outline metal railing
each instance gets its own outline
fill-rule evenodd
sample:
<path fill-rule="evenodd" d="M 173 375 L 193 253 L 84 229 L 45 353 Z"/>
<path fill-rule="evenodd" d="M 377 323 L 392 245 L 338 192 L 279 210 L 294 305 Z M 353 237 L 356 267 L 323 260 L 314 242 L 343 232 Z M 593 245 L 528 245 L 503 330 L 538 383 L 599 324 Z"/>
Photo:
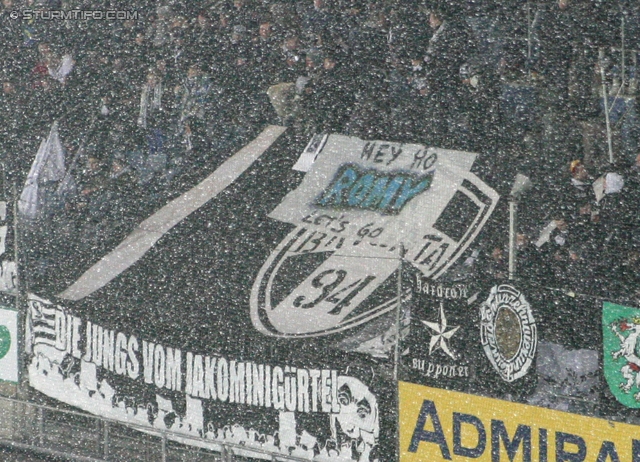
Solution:
<path fill-rule="evenodd" d="M 306 461 L 310 460 L 283 454 L 270 452 L 259 448 L 201 438 L 129 424 L 125 425 L 119 422 L 74 411 L 64 410 L 6 397 L 0 397 L 0 446 L 14 447 L 77 461 L 98 462 L 116 461 L 137 462 L 254 462 L 262 461 L 281 462 Z M 217 451 L 200 447 L 207 445 L 220 447 Z"/>

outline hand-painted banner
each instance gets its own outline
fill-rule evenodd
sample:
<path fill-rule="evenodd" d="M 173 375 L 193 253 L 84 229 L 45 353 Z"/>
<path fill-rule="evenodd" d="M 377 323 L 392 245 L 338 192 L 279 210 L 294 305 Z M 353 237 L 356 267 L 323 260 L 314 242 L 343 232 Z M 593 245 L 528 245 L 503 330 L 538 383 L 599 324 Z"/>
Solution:
<path fill-rule="evenodd" d="M 400 462 L 466 461 L 471 460 L 498 462 L 503 461 L 622 461 L 637 462 L 640 458 L 640 435 L 636 426 L 499 400 L 400 382 L 399 386 L 400 402 Z"/>
<path fill-rule="evenodd" d="M 402 379 L 414 383 L 459 391 L 488 390 L 507 394 L 517 390 L 519 395 L 524 396 L 532 392 L 535 386 L 536 377 L 532 367 L 536 357 L 538 338 L 538 327 L 534 314 L 541 307 L 538 298 L 530 298 L 539 292 L 526 285 L 501 281 L 479 281 L 474 278 L 469 278 L 455 282 L 447 278 L 438 280 L 428 279 L 415 272 L 410 331 L 404 342 L 406 354 L 403 358 Z"/>
<path fill-rule="evenodd" d="M 29 301 L 28 371 L 31 387 L 60 401 L 112 419 L 204 439 L 197 443 L 214 449 L 222 442 L 242 444 L 257 458 L 259 449 L 308 459 L 337 458 L 367 462 L 394 460 L 395 454 L 396 401 L 387 341 L 379 358 L 357 352 L 360 345 L 389 331 L 397 303 L 411 295 L 397 289 L 398 259 L 364 259 L 334 252 L 325 254 L 309 251 L 319 240 L 308 231 L 268 216 L 303 179 L 304 173 L 291 169 L 307 144 L 282 128 L 275 131 L 253 151 L 242 149 L 225 160 L 213 174 L 202 169 L 203 181 L 150 216 L 164 227 L 146 225 L 154 241 L 137 247 L 140 225 L 119 245 L 114 241 L 107 257 L 85 247 L 74 253 L 74 243 L 56 242 L 58 254 L 66 257 L 49 265 L 51 281 Z M 286 334 L 278 339 L 255 328 L 252 319 L 252 286 L 259 302 L 297 307 L 295 313 L 271 310 L 267 319 Z M 121 257 L 115 270 L 109 265 L 107 276 L 96 270 Z M 315 338 L 295 335 L 312 331 L 320 334 Z M 233 167 L 232 177 L 220 173 Z M 343 330 L 335 329 L 337 318 Z M 134 257 L 126 252 L 134 247 Z"/>
<path fill-rule="evenodd" d="M 471 172 L 476 154 L 329 135 L 307 145 L 281 127 L 272 127 L 224 161 L 214 173 L 203 171 L 201 182 L 130 228 L 122 243 L 113 242 L 106 255 L 76 252 L 73 243 L 56 243 L 56 255 L 69 255 L 69 261 L 47 262 L 51 278 L 29 303 L 30 318 L 28 372 L 31 386 L 51 397 L 109 418 L 204 438 L 207 445 L 234 442 L 310 459 L 323 457 L 372 462 L 396 459 L 396 412 L 392 361 L 397 314 L 406 328 L 409 319 L 404 304 L 413 296 L 402 273 L 407 265 L 435 279 L 461 257 L 491 216 L 499 195 Z"/>
<path fill-rule="evenodd" d="M 311 168 L 298 187 L 287 195 L 268 216 L 296 226 L 269 257 L 254 283 L 251 298 L 251 313 L 253 324 L 262 334 L 278 337 L 313 337 L 338 333 L 369 322 L 394 309 L 403 295 L 398 294 L 372 302 L 372 294 L 391 288 L 395 285 L 390 279 L 399 267 L 401 259 L 408 261 L 426 275 L 436 278 L 455 263 L 478 234 L 495 208 L 499 195 L 470 172 L 476 154 L 430 148 L 419 145 L 365 141 L 351 137 L 332 135 L 323 138 L 306 150 L 297 164 L 302 171 Z M 307 260 L 314 271 L 291 271 L 292 265 Z M 284 289 L 286 293 L 276 298 L 272 294 Z M 281 274 L 289 274 L 286 281 Z"/>
<path fill-rule="evenodd" d="M 305 458 L 340 456 L 345 460 L 371 461 L 378 460 L 380 428 L 380 415 L 377 392 L 359 378 L 349 374 L 349 367 L 302 367 L 299 362 L 284 365 L 281 361 L 265 363 L 213 353 L 205 354 L 184 350 L 148 340 L 135 333 L 112 330 L 74 315 L 68 309 L 31 295 L 28 305 L 28 341 L 32 359 L 28 367 L 29 380 L 32 387 L 48 396 L 100 416 L 157 430 L 170 430 L 173 434 L 205 439 L 198 444 L 217 451 L 222 443 L 242 444 L 248 449 L 242 454 L 257 458 L 266 457 L 261 450 Z M 6 344 L 0 325 L 0 355 Z"/>
<path fill-rule="evenodd" d="M 400 245 L 405 252 L 404 256 L 426 275 L 436 277 L 443 273 L 470 244 L 482 228 L 494 209 L 499 197 L 495 191 L 470 172 L 476 157 L 473 153 L 430 148 L 421 145 L 361 140 L 357 138 L 331 134 L 322 146 L 311 170 L 305 177 L 299 187 L 287 195 L 280 205 L 269 215 L 273 218 L 328 235 L 323 245 L 335 237 L 332 247 L 337 247 L 343 255 L 397 257 Z M 451 222 L 452 215 L 455 207 L 457 219 Z"/>

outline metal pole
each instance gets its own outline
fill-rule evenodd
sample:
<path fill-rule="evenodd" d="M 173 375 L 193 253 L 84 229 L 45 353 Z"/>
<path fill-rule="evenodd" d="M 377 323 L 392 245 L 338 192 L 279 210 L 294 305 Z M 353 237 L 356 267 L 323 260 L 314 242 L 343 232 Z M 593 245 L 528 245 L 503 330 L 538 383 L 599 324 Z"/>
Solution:
<path fill-rule="evenodd" d="M 167 456 L 166 452 L 167 446 L 167 437 L 165 433 L 163 433 L 162 436 L 161 444 L 162 458 L 162 462 L 167 462 Z"/>
<path fill-rule="evenodd" d="M 401 341 L 401 321 L 402 299 L 402 277 L 404 249 L 402 243 L 399 246 L 399 260 L 397 284 L 397 299 L 395 324 L 396 330 L 395 334 L 394 361 L 394 370 L 393 374 L 396 387 L 396 411 L 398 412 L 396 430 L 396 447 L 397 461 L 400 457 L 400 447 L 399 443 L 400 439 L 400 418 L 399 411 L 400 407 L 399 388 L 398 376 L 399 368 Z"/>
<path fill-rule="evenodd" d="M 398 368 L 400 357 L 400 339 L 401 329 L 400 324 L 401 320 L 402 300 L 402 260 L 403 248 L 401 243 L 399 250 L 400 254 L 397 282 L 397 295 L 396 314 L 395 325 L 396 331 L 395 333 L 396 339 L 394 351 L 394 380 L 398 382 Z"/>
<path fill-rule="evenodd" d="M 108 460 L 109 456 L 109 444 L 110 446 L 109 437 L 109 422 L 105 421 L 104 420 L 103 426 L 104 424 L 103 433 L 103 455 L 105 460 Z"/>
<path fill-rule="evenodd" d="M 517 250 L 516 246 L 517 222 L 517 200 L 512 197 L 509 200 L 509 251 L 508 262 L 509 266 L 508 270 L 509 276 L 508 275 L 509 280 L 513 280 L 515 278 L 516 268 L 516 258 Z"/>
<path fill-rule="evenodd" d="M 530 1 L 527 1 L 527 60 L 527 71 L 529 79 L 531 75 L 531 69 L 532 47 L 532 29 L 531 10 Z"/>
<path fill-rule="evenodd" d="M 621 40 L 622 44 L 621 49 L 621 88 L 624 88 L 626 75 L 625 72 L 625 22 L 624 11 L 622 11 L 621 18 Z M 622 93 L 624 96 L 624 91 Z"/>
<path fill-rule="evenodd" d="M 606 86 L 606 80 L 604 66 L 604 50 L 600 48 L 599 53 L 599 65 L 601 74 L 602 86 L 602 91 L 604 103 L 604 108 L 606 125 L 608 146 L 609 156 L 609 161 L 612 165 L 614 161 L 612 141 L 612 136 L 610 123 L 608 102 L 608 98 Z"/>
<path fill-rule="evenodd" d="M 15 182 L 12 184 L 13 218 L 14 249 L 15 275 L 15 282 L 17 318 L 17 334 L 18 356 L 17 360 L 18 374 L 17 395 L 21 398 L 25 398 L 26 389 L 23 385 L 24 380 L 26 379 L 24 374 L 25 364 L 24 358 L 26 346 L 25 332 L 27 319 L 26 313 L 27 305 L 26 301 L 27 297 L 26 286 L 26 281 L 23 285 L 22 276 L 23 273 L 20 261 L 20 230 L 18 222 L 18 198 L 17 187 Z"/>

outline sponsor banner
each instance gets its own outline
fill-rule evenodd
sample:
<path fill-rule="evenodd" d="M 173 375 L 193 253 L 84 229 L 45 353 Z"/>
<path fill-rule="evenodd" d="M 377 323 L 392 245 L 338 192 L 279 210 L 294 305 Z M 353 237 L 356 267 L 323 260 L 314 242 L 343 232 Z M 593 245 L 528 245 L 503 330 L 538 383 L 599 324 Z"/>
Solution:
<path fill-rule="evenodd" d="M 603 355 L 605 377 L 611 392 L 620 403 L 629 408 L 640 408 L 640 309 L 616 304 L 604 301 L 602 309 Z"/>
<path fill-rule="evenodd" d="M 526 405 L 400 382 L 399 386 L 400 416 L 400 462 L 467 461 L 471 459 L 481 461 L 534 461 L 538 462 L 583 461 L 624 461 L 635 462 L 640 460 L 640 427 Z"/>
<path fill-rule="evenodd" d="M 0 381 L 17 383 L 19 379 L 18 354 L 18 318 L 16 310 L 0 305 Z"/>
<path fill-rule="evenodd" d="M 32 358 L 28 366 L 30 386 L 46 395 L 103 417 L 187 436 L 206 439 L 200 446 L 218 450 L 220 442 L 246 445 L 245 455 L 261 458 L 259 450 L 292 455 L 310 460 L 316 457 L 338 457 L 342 460 L 374 461 L 385 460 L 380 447 L 380 401 L 392 400 L 391 396 L 380 398 L 379 382 L 372 367 L 364 371 L 353 366 L 357 361 L 338 361 L 326 366 L 311 367 L 293 358 L 287 363 L 284 357 L 271 361 L 263 361 L 213 352 L 208 354 L 170 346 L 144 338 L 137 333 L 114 330 L 74 315 L 70 310 L 32 295 L 28 302 L 28 339 Z M 0 355 L 5 344 L 0 325 Z"/>

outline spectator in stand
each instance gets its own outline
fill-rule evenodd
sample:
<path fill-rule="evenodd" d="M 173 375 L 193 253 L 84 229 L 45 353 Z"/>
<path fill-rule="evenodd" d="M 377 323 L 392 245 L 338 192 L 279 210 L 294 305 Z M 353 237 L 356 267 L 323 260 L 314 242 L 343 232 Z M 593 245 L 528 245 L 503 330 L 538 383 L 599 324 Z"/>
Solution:
<path fill-rule="evenodd" d="M 334 17 L 327 3 L 327 0 L 314 0 L 312 2 L 308 1 L 298 3 L 298 17 L 299 15 L 302 34 L 306 41 L 313 46 L 323 46 L 330 41 L 332 33 L 332 28 L 334 24 Z"/>
<path fill-rule="evenodd" d="M 186 55 L 190 52 L 187 47 L 188 46 L 189 26 L 188 21 L 185 17 L 177 15 L 173 17 L 169 27 L 169 43 L 164 48 L 167 52 L 167 59 L 171 62 L 171 66 L 181 70 L 186 66 L 185 59 Z"/>
<path fill-rule="evenodd" d="M 105 85 L 106 95 L 109 100 L 108 110 L 114 112 L 116 120 L 122 123 L 124 127 L 130 128 L 135 126 L 137 114 L 138 95 L 136 89 L 131 83 L 132 82 L 124 66 L 123 58 L 118 57 L 114 59 L 108 69 L 107 78 Z"/>
<path fill-rule="evenodd" d="M 253 74 L 256 79 L 254 82 L 257 92 L 262 93 L 266 92 L 267 88 L 272 85 L 278 83 L 277 78 L 277 66 L 279 63 L 279 52 L 278 47 L 279 43 L 277 35 L 274 33 L 272 20 L 269 16 L 265 16 L 259 21 L 258 32 L 256 37 L 252 40 L 251 51 L 251 65 L 253 69 Z"/>
<path fill-rule="evenodd" d="M 158 6 L 156 10 L 156 16 L 151 21 L 151 23 L 147 29 L 145 35 L 145 39 L 148 40 L 151 45 L 156 48 L 162 48 L 170 43 L 170 26 L 172 21 L 173 15 L 170 7 L 166 5 Z"/>
<path fill-rule="evenodd" d="M 163 154 L 166 139 L 171 123 L 167 111 L 171 94 L 170 90 L 166 89 L 157 70 L 150 70 L 148 74 L 146 83 L 143 85 L 140 97 L 139 110 L 137 125 L 144 130 L 148 143 L 148 156 L 157 156 Z"/>
<path fill-rule="evenodd" d="M 22 32 L 20 28 L 20 21 L 12 20 L 9 15 L 15 9 L 14 0 L 2 0 L 0 8 L 0 35 L 3 39 L 3 45 L 0 49 L 0 63 L 2 63 L 2 67 L 7 67 L 12 69 L 16 68 L 24 57 L 20 55 L 22 40 Z"/>
<path fill-rule="evenodd" d="M 33 132 L 31 127 L 32 117 L 24 109 L 27 105 L 26 93 L 17 87 L 12 78 L 3 78 L 2 83 L 2 93 L 0 93 L 0 145 L 2 149 L 2 155 L 6 162 L 9 182 L 22 183 L 26 174 L 24 168 L 23 153 L 37 151 L 37 138 L 32 136 Z"/>
<path fill-rule="evenodd" d="M 593 29 L 597 26 L 592 19 L 593 12 L 589 2 L 584 0 L 557 0 L 552 5 L 542 24 L 539 34 L 541 49 L 540 69 L 545 79 L 547 89 L 550 94 L 552 107 L 568 113 L 570 99 L 569 85 L 573 83 L 575 87 L 572 91 L 577 94 L 572 103 L 574 112 L 583 113 L 588 110 L 588 106 L 593 80 L 593 67 L 589 68 L 587 62 L 594 62 L 595 54 L 594 41 L 597 40 L 598 31 Z M 571 82 L 571 72 L 577 79 Z"/>
<path fill-rule="evenodd" d="M 434 32 L 429 42 L 425 58 L 425 87 L 423 91 L 427 97 L 428 123 L 430 127 L 428 132 L 431 137 L 428 142 L 434 145 L 445 147 L 449 145 L 451 141 L 448 136 L 456 121 L 463 93 L 462 81 L 460 77 L 460 69 L 475 51 L 475 41 L 471 31 L 462 18 L 453 11 L 445 2 L 431 9 L 428 23 Z"/>
<path fill-rule="evenodd" d="M 209 12 L 203 9 L 199 11 L 194 21 L 186 35 L 185 51 L 187 55 L 187 59 L 191 60 L 197 57 L 201 57 L 206 56 L 211 63 L 209 71 L 213 71 L 213 63 L 219 60 L 216 49 L 218 45 L 210 17 Z"/>
<path fill-rule="evenodd" d="M 280 56 L 278 60 L 277 72 L 278 72 L 276 80 L 279 82 L 295 82 L 299 76 L 303 75 L 306 71 L 306 61 L 302 49 L 302 45 L 299 36 L 293 31 L 287 31 L 282 42 L 280 49 Z"/>
<path fill-rule="evenodd" d="M 210 131 L 209 122 L 212 116 L 211 111 L 211 100 L 212 84 L 209 76 L 205 71 L 205 65 L 199 62 L 193 62 L 188 69 L 186 78 L 176 91 L 176 99 L 178 103 L 179 117 L 179 131 L 182 135 L 187 151 L 191 151 L 191 157 L 196 163 L 193 167 L 202 167 L 201 162 L 208 154 L 208 147 L 210 143 Z"/>
<path fill-rule="evenodd" d="M 597 275 L 612 293 L 629 293 L 632 288 L 624 286 L 629 280 L 625 263 L 628 252 L 632 251 L 633 238 L 639 224 L 637 216 L 637 205 L 629 194 L 628 188 L 622 175 L 615 172 L 608 172 L 602 178 L 603 195 L 598 199 L 597 229 L 593 241 L 598 250 L 597 254 L 598 260 L 592 262 L 596 268 Z"/>
<path fill-rule="evenodd" d="M 593 187 L 593 179 L 586 167 L 580 160 L 573 160 L 569 165 L 570 180 L 559 188 L 559 193 L 547 198 L 550 202 L 555 200 L 557 208 L 566 212 L 572 222 L 591 221 L 591 215 L 595 205 L 596 199 Z"/>
<path fill-rule="evenodd" d="M 248 0 L 233 0 L 233 8 L 229 10 L 230 16 L 230 24 L 233 26 L 241 26 L 245 28 L 245 30 L 256 30 L 258 25 L 258 13 L 255 8 L 251 8 Z"/>
<path fill-rule="evenodd" d="M 341 133 L 348 118 L 354 103 L 354 97 L 344 73 L 344 56 L 334 50 L 333 54 L 324 57 L 316 51 L 308 55 L 309 80 L 304 89 L 301 103 L 303 107 L 301 114 L 308 126 L 307 130 L 310 135 L 317 133 Z"/>

